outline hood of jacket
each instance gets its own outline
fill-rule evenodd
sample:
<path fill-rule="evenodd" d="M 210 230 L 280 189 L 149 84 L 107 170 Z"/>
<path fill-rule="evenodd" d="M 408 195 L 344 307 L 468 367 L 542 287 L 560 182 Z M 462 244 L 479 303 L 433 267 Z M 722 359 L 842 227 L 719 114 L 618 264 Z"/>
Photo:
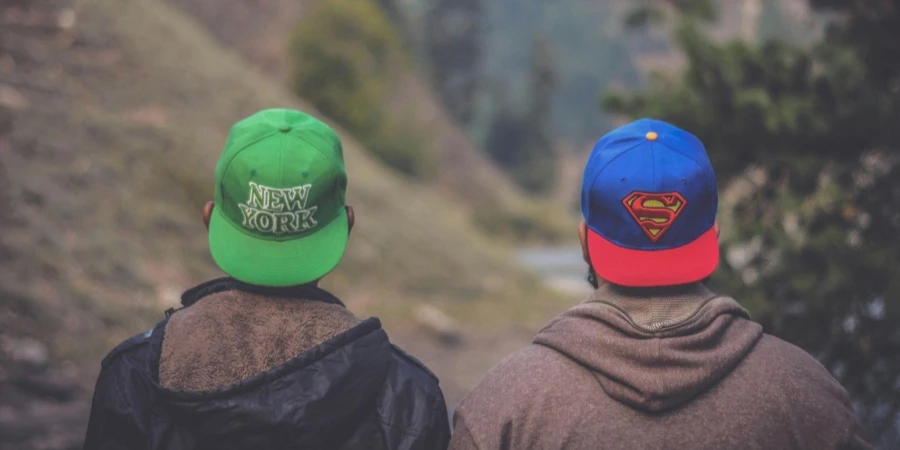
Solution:
<path fill-rule="evenodd" d="M 592 372 L 605 392 L 614 399 L 638 409 L 650 412 L 659 412 L 674 408 L 689 401 L 714 386 L 740 363 L 762 336 L 761 326 L 749 320 L 748 312 L 731 298 L 718 296 L 698 282 L 689 286 L 656 290 L 632 290 L 605 284 L 583 303 L 553 320 L 536 337 L 534 342 L 554 349 Z"/>
<path fill-rule="evenodd" d="M 338 448 L 347 437 L 347 430 L 355 430 L 369 422 L 391 365 L 391 344 L 377 319 L 357 320 L 354 325 L 322 342 L 318 342 L 285 360 L 261 361 L 246 361 L 254 356 L 250 350 L 244 353 L 238 348 L 234 355 L 246 354 L 245 361 L 235 360 L 233 364 L 252 364 L 265 370 L 232 383 L 203 390 L 179 389 L 160 381 L 160 375 L 167 373 L 158 366 L 166 363 L 166 353 L 172 361 L 179 360 L 178 355 L 167 348 L 166 325 L 202 305 L 196 302 L 213 302 L 218 294 L 236 292 L 258 297 L 265 296 L 297 301 L 316 302 L 343 307 L 338 300 L 323 290 L 307 287 L 276 291 L 257 292 L 261 288 L 243 285 L 233 280 L 217 280 L 210 286 L 199 286 L 197 292 L 187 292 L 182 302 L 188 307 L 173 314 L 153 331 L 152 344 L 155 354 L 161 355 L 151 373 L 164 415 L 172 418 L 177 426 L 171 429 L 184 435 L 176 439 L 216 444 L 212 448 L 258 448 L 265 448 L 272 443 L 290 442 L 303 448 Z M 227 336 L 236 334 L 231 329 L 252 333 L 249 327 L 255 319 L 241 316 L 241 324 L 218 323 Z M 200 353 L 216 351 L 211 344 L 208 349 L 197 349 Z M 238 297 L 226 297 L 219 302 L 235 301 Z M 188 372 L 182 371 L 168 377 L 176 378 Z M 293 320 L 289 317 L 272 319 L 286 321 Z M 187 360 L 182 352 L 180 361 Z M 222 319 L 214 316 L 210 322 Z"/>

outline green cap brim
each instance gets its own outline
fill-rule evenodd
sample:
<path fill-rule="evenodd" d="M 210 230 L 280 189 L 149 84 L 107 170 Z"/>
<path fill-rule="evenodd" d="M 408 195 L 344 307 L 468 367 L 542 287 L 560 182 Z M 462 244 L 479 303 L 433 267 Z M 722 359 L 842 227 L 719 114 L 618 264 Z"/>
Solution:
<path fill-rule="evenodd" d="M 248 235 L 223 217 L 219 208 L 215 208 L 210 220 L 209 231 L 209 243 L 212 257 L 222 271 L 234 278 L 246 283 L 262 286 L 282 287 L 305 284 L 322 278 L 334 269 L 341 260 L 346 249 L 349 231 L 346 210 L 342 208 L 339 216 L 313 234 L 303 238 L 282 241 L 266 240 Z"/>

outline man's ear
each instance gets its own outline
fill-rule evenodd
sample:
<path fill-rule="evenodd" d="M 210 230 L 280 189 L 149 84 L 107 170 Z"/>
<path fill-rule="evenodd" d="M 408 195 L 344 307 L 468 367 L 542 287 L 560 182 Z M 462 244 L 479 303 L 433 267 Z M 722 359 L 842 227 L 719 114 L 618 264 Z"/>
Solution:
<path fill-rule="evenodd" d="M 203 216 L 202 214 L 203 221 L 208 231 L 212 212 L 214 208 L 214 202 L 208 201 L 203 208 Z"/>
<path fill-rule="evenodd" d="M 584 262 L 585 261 L 589 266 L 591 263 L 587 244 L 588 228 L 586 223 L 583 219 L 578 226 L 578 234 L 580 243 L 582 248 Z"/>
<path fill-rule="evenodd" d="M 720 225 L 718 220 L 715 220 L 714 223 L 714 229 L 717 236 L 718 238 L 720 235 Z"/>
<path fill-rule="evenodd" d="M 348 206 L 345 206 L 347 214 L 348 226 L 348 234 L 353 229 L 355 222 L 355 214 L 353 209 L 351 206 L 347 205 Z"/>

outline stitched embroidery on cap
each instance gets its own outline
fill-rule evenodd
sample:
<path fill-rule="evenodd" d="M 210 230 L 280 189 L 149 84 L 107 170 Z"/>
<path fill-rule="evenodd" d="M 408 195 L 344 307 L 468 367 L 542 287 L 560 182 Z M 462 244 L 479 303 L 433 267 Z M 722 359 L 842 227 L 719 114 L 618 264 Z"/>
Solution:
<path fill-rule="evenodd" d="M 312 184 L 283 189 L 268 187 L 250 181 L 248 200 L 246 204 L 239 204 L 243 217 L 243 226 L 251 230 L 273 233 L 277 235 L 308 230 L 315 227 L 317 223 L 313 216 L 317 210 L 317 206 L 306 207 Z"/>
<path fill-rule="evenodd" d="M 657 242 L 673 224 L 683 210 L 687 203 L 683 196 L 677 192 L 659 193 L 649 193 L 635 191 L 624 198 L 622 202 L 632 217 L 652 242 Z"/>

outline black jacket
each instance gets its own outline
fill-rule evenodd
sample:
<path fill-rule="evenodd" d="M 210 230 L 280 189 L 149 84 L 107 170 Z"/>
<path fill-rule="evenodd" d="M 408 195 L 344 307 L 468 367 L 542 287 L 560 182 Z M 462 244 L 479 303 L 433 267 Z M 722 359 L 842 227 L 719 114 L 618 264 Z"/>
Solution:
<path fill-rule="evenodd" d="M 400 449 L 446 449 L 450 436 L 447 409 L 436 378 L 419 362 L 391 344 L 378 319 L 370 319 L 266 372 L 223 389 L 199 392 L 166 390 L 159 384 L 159 361 L 167 317 L 152 330 L 127 340 L 114 349 L 103 361 L 95 390 L 84 450 L 159 450 Z M 181 301 L 187 307 L 206 295 L 225 290 L 235 289 L 341 304 L 338 300 L 325 291 L 315 288 L 268 289 L 245 285 L 232 279 L 221 279 L 206 283 L 185 293 Z"/>

